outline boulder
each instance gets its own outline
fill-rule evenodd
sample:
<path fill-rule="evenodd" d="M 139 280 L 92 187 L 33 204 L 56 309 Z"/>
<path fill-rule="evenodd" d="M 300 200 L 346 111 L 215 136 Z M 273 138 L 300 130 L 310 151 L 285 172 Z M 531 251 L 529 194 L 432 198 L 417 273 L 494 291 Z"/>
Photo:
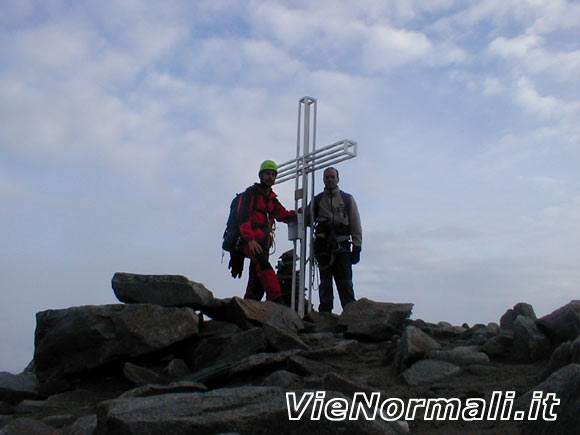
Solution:
<path fill-rule="evenodd" d="M 294 349 L 300 349 L 308 351 L 312 349 L 302 341 L 297 334 L 290 330 L 279 326 L 273 323 L 268 322 L 263 325 L 262 329 L 266 340 L 268 343 L 274 350 L 279 351 Z"/>
<path fill-rule="evenodd" d="M 129 357 L 133 357 L 160 350 L 193 336 L 198 333 L 198 317 L 191 308 L 168 308 L 147 304 L 119 305 L 84 306 L 65 309 L 44 311 L 37 313 L 34 360 L 36 373 L 40 381 L 46 380 L 53 375 L 63 375 L 80 372 L 95 368 L 107 363 Z"/>
<path fill-rule="evenodd" d="M 56 430 L 47 424 L 37 420 L 29 418 L 17 418 L 9 423 L 0 430 L 0 435 L 56 435 Z"/>
<path fill-rule="evenodd" d="M 440 349 L 441 345 L 435 340 L 414 326 L 407 326 L 397 344 L 397 348 L 395 356 L 395 369 L 397 373 L 399 373 L 405 370 L 416 361 L 424 357 L 425 354 L 431 350 L 436 349 Z"/>
<path fill-rule="evenodd" d="M 38 397 L 39 393 L 38 389 L 39 389 L 38 381 L 34 375 L 29 373 L 23 373 L 16 375 L 6 372 L 0 372 L 0 401 L 3 401 L 11 403 L 17 403 L 22 400 L 27 399 L 34 399 Z"/>
<path fill-rule="evenodd" d="M 512 358 L 517 361 L 527 362 L 540 360 L 548 355 L 550 350 L 550 341 L 538 328 L 533 319 L 523 316 L 518 316 L 514 322 L 513 326 L 514 334 L 514 340 L 511 351 Z"/>
<path fill-rule="evenodd" d="M 76 417 L 71 414 L 60 414 L 58 415 L 53 415 L 42 418 L 41 421 L 45 423 L 54 428 L 60 428 L 71 425 L 76 421 Z"/>
<path fill-rule="evenodd" d="M 489 364 L 490 362 L 488 355 L 482 352 L 479 352 L 477 347 L 469 346 L 461 346 L 448 350 L 432 350 L 426 353 L 426 358 L 440 360 L 449 362 L 459 366 L 465 366 L 473 364 L 482 365 Z"/>
<path fill-rule="evenodd" d="M 377 302 L 364 298 L 349 304 L 344 309 L 339 319 L 339 325 L 345 329 L 345 336 L 370 341 L 385 341 L 392 337 L 392 335 L 401 333 L 404 326 L 403 321 L 410 316 L 413 306 L 411 303 L 393 303 Z"/>
<path fill-rule="evenodd" d="M 547 334 L 553 344 L 559 344 L 566 341 L 573 340 L 580 335 L 580 300 L 573 300 L 568 304 L 537 320 L 537 324 L 541 330 Z"/>
<path fill-rule="evenodd" d="M 294 373 L 290 372 L 286 370 L 277 370 L 265 378 L 262 382 L 262 386 L 274 386 L 281 387 L 288 391 L 292 390 L 296 390 L 304 388 L 305 383 L 303 377 Z"/>
<path fill-rule="evenodd" d="M 176 358 L 171 360 L 164 370 L 164 374 L 170 377 L 175 379 L 183 377 L 190 373 L 190 369 L 183 359 Z"/>
<path fill-rule="evenodd" d="M 316 433 L 320 435 L 342 433 L 373 434 L 393 434 L 400 431 L 399 424 L 376 420 L 362 419 L 351 421 L 347 418 L 343 421 L 328 421 L 323 411 L 320 420 L 311 419 L 314 401 L 310 401 L 301 418 L 290 422 L 285 389 L 277 387 L 255 386 L 233 387 L 202 393 L 171 394 L 141 398 L 119 399 L 103 403 L 98 410 L 97 434 L 127 434 L 142 433 L 145 427 L 148 433 L 188 434 L 193 433 L 222 433 L 233 432 L 245 434 L 271 434 L 276 433 L 295 434 Z M 345 400 L 347 404 L 351 403 L 350 399 L 338 393 L 326 392 L 325 399 L 338 398 Z M 297 404 L 303 397 L 304 391 L 297 391 L 295 396 Z"/>
<path fill-rule="evenodd" d="M 150 384 L 166 384 L 170 382 L 168 378 L 161 375 L 154 371 L 144 367 L 139 366 L 135 364 L 127 362 L 123 368 L 123 373 L 126 379 L 135 384 L 139 386 Z"/>
<path fill-rule="evenodd" d="M 191 281 L 187 277 L 178 275 L 145 275 L 117 272 L 112 279 L 112 287 L 118 300 L 124 303 L 153 304 L 168 307 L 180 307 L 185 306 L 200 310 L 207 308 L 215 308 L 217 303 L 212 293 L 203 284 Z"/>
<path fill-rule="evenodd" d="M 513 328 L 508 330 L 502 330 L 499 335 L 491 338 L 484 343 L 480 348 L 481 351 L 486 353 L 489 357 L 494 358 L 500 358 L 506 356 L 509 352 L 513 343 L 514 337 L 513 332 Z"/>
<path fill-rule="evenodd" d="M 531 318 L 532 320 L 536 320 L 536 315 L 532 306 L 532 305 L 526 303 L 520 302 L 515 305 L 512 309 L 508 309 L 500 319 L 500 329 L 513 329 L 513 324 L 516 318 L 521 315 L 527 317 Z"/>
<path fill-rule="evenodd" d="M 72 425 L 65 429 L 60 432 L 61 435 L 92 435 L 96 429 L 97 423 L 97 418 L 96 414 L 89 414 L 91 415 L 84 416 L 77 419 Z"/>
<path fill-rule="evenodd" d="M 219 363 L 194 372 L 182 379 L 194 382 L 200 382 L 207 385 L 216 386 L 223 386 L 233 377 L 256 371 L 264 372 L 276 370 L 285 367 L 289 357 L 296 354 L 297 350 L 290 350 L 276 353 L 260 353 L 251 355 L 239 361 Z"/>
<path fill-rule="evenodd" d="M 144 385 L 128 391 L 120 395 L 119 398 L 138 397 L 145 397 L 163 394 L 201 392 L 207 391 L 207 387 L 200 383 L 185 381 L 178 381 L 163 385 L 154 384 Z"/>
<path fill-rule="evenodd" d="M 241 331 L 230 335 L 214 335 L 200 340 L 187 353 L 186 358 L 189 366 L 197 371 L 211 366 L 235 363 L 251 355 L 262 352 L 267 351 L 268 343 L 262 328 L 254 328 L 245 331 Z"/>
<path fill-rule="evenodd" d="M 476 325 L 471 329 L 472 333 L 472 337 L 471 341 L 473 345 L 482 345 L 490 339 L 496 336 L 500 333 L 500 327 L 495 322 L 491 322 L 486 325 Z"/>
<path fill-rule="evenodd" d="M 446 361 L 434 360 L 420 360 L 402 373 L 403 378 L 408 385 L 413 386 L 428 384 L 431 384 L 457 374 L 461 371 L 460 367 Z"/>
<path fill-rule="evenodd" d="M 297 313 L 288 307 L 269 301 L 264 302 L 234 297 L 225 304 L 224 311 L 225 317 L 227 321 L 234 323 L 243 329 L 250 329 L 268 322 L 272 323 L 295 332 L 303 331 L 304 327 L 304 323 Z"/>
<path fill-rule="evenodd" d="M 580 364 L 580 336 L 572 342 L 566 342 L 559 345 L 550 357 L 548 364 L 543 373 L 542 379 L 546 379 L 551 374 L 561 368 L 573 363 Z"/>
<path fill-rule="evenodd" d="M 313 325 L 310 332 L 316 333 L 331 332 L 338 332 L 339 328 L 338 321 L 339 323 L 339 319 L 338 315 L 331 313 L 311 311 L 304 316 L 304 321 L 309 322 Z"/>
<path fill-rule="evenodd" d="M 570 364 L 553 373 L 550 377 L 526 393 L 515 402 L 515 409 L 526 412 L 530 409 L 533 400 L 534 392 L 541 393 L 541 400 L 546 399 L 551 392 L 560 401 L 558 405 L 553 407 L 552 411 L 558 417 L 553 421 L 547 421 L 544 417 L 544 411 L 551 411 L 540 405 L 538 420 L 526 421 L 522 433 L 527 434 L 570 434 L 577 433 L 580 426 L 580 364 Z"/>

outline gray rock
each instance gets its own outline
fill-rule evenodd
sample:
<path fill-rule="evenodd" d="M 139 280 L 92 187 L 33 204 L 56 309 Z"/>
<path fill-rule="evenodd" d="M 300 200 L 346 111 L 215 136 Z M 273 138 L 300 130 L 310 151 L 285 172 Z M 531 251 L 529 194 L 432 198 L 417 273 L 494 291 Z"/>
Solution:
<path fill-rule="evenodd" d="M 150 384 L 166 384 L 170 382 L 168 378 L 161 375 L 154 371 L 144 367 L 139 366 L 135 364 L 129 362 L 124 365 L 123 369 L 123 373 L 126 379 L 135 384 L 139 386 Z"/>
<path fill-rule="evenodd" d="M 277 351 L 280 351 L 294 349 L 311 350 L 311 348 L 304 343 L 298 336 L 298 335 L 291 330 L 286 329 L 272 323 L 268 322 L 264 324 L 262 329 L 266 340 L 271 347 Z"/>
<path fill-rule="evenodd" d="M 265 378 L 262 382 L 262 386 L 275 386 L 284 388 L 286 390 L 296 390 L 304 388 L 305 383 L 303 377 L 291 372 L 284 370 L 279 370 L 274 372 Z"/>
<path fill-rule="evenodd" d="M 56 430 L 52 427 L 40 421 L 29 418 L 18 418 L 9 423 L 0 430 L 0 435 L 56 435 Z"/>
<path fill-rule="evenodd" d="M 458 338 L 463 336 L 470 330 L 464 326 L 454 326 L 446 323 L 445 321 L 444 324 L 439 325 L 433 328 L 433 327 L 429 328 L 430 332 L 432 333 L 434 337 L 441 338 Z"/>
<path fill-rule="evenodd" d="M 515 402 L 515 409 L 526 412 L 530 409 L 532 402 L 534 392 L 541 392 L 542 396 L 542 400 L 547 398 L 547 394 L 552 393 L 560 400 L 559 405 L 555 406 L 552 410 L 557 416 L 556 421 L 546 421 L 543 414 L 545 409 L 548 413 L 550 410 L 540 406 L 540 412 L 537 420 L 530 421 L 526 421 L 522 432 L 525 434 L 570 434 L 577 433 L 580 426 L 580 364 L 570 364 L 553 373 L 550 377 L 526 393 Z"/>
<path fill-rule="evenodd" d="M 215 299 L 212 292 L 207 289 L 203 284 L 191 281 L 187 277 L 178 275 L 145 275 L 116 272 L 112 279 L 112 287 L 118 300 L 125 303 L 153 304 L 168 307 L 190 307 L 202 311 L 209 315 L 214 314 L 221 306 L 221 301 Z"/>
<path fill-rule="evenodd" d="M 385 393 L 380 391 L 365 384 L 359 382 L 355 382 L 350 379 L 335 373 L 328 373 L 323 378 L 323 389 L 327 391 L 334 391 L 339 392 L 351 398 L 358 392 L 365 393 L 369 398 L 372 393 L 379 392 L 383 398 L 387 398 Z"/>
<path fill-rule="evenodd" d="M 440 349 L 441 345 L 435 340 L 414 326 L 407 326 L 404 331 L 397 345 L 397 350 L 395 356 L 395 369 L 397 373 L 399 373 L 405 370 L 416 361 L 423 358 L 426 353 L 434 349 Z"/>
<path fill-rule="evenodd" d="M 203 369 L 186 376 L 183 380 L 198 382 L 208 385 L 214 385 L 223 386 L 232 377 L 244 374 L 254 370 L 262 372 L 269 370 L 274 370 L 285 367 L 287 361 L 290 356 L 296 354 L 297 350 L 291 350 L 275 353 L 261 353 L 249 356 L 239 361 L 217 364 Z"/>
<path fill-rule="evenodd" d="M 559 344 L 563 342 L 576 339 L 580 334 L 580 300 L 573 300 L 568 304 L 537 320 L 537 324 L 549 337 L 553 344 Z"/>
<path fill-rule="evenodd" d="M 477 325 L 472 328 L 472 340 L 471 340 L 474 345 L 482 345 L 490 339 L 496 336 L 501 332 L 498 324 L 491 322 L 484 326 L 482 325 Z"/>
<path fill-rule="evenodd" d="M 523 362 L 536 361 L 541 359 L 548 355 L 550 350 L 550 341 L 537 327 L 533 319 L 523 316 L 518 316 L 514 322 L 513 326 L 514 334 L 514 341 L 512 346 L 511 355 L 514 360 Z"/>
<path fill-rule="evenodd" d="M 313 330 L 310 332 L 336 332 L 340 330 L 338 323 L 339 319 L 338 315 L 322 312 L 312 311 L 307 313 L 304 320 L 313 324 Z"/>
<path fill-rule="evenodd" d="M 390 339 L 393 334 L 400 334 L 404 326 L 403 321 L 410 316 L 413 306 L 411 303 L 393 303 L 377 302 L 362 298 L 355 302 L 348 304 L 344 309 L 339 318 L 339 325 L 346 329 L 345 336 L 370 341 L 384 341 Z"/>
<path fill-rule="evenodd" d="M 580 336 L 572 342 L 566 342 L 559 345 L 550 357 L 548 364 L 542 375 L 542 379 L 546 379 L 549 375 L 563 367 L 573 363 L 580 364 Z"/>
<path fill-rule="evenodd" d="M 447 350 L 432 350 L 426 353 L 427 358 L 445 361 L 452 363 L 459 366 L 464 366 L 474 364 L 484 365 L 490 363 L 489 357 L 484 352 L 479 352 L 477 347 L 469 346 L 462 346 Z"/>
<path fill-rule="evenodd" d="M 461 371 L 460 367 L 446 361 L 434 360 L 420 360 L 414 364 L 408 369 L 404 371 L 401 375 L 407 384 L 411 386 L 430 384 L 447 378 L 456 375 Z"/>
<path fill-rule="evenodd" d="M 238 325 L 241 329 L 250 329 L 268 322 L 296 332 L 304 330 L 304 323 L 297 313 L 287 307 L 270 301 L 262 302 L 246 299 L 242 299 L 238 297 L 234 297 L 225 305 L 224 312 L 227 320 Z"/>
<path fill-rule="evenodd" d="M 536 315 L 533 308 L 530 304 L 520 302 L 515 305 L 512 309 L 508 309 L 500 319 L 500 329 L 513 329 L 513 324 L 516 318 L 521 315 L 536 320 Z"/>
<path fill-rule="evenodd" d="M 24 415 L 22 414 L 53 412 L 58 411 L 63 408 L 63 404 L 59 403 L 50 402 L 46 400 L 22 400 L 14 409 L 16 414 Z"/>
<path fill-rule="evenodd" d="M 62 429 L 59 433 L 59 435 L 92 435 L 97 427 L 97 418 L 96 414 L 92 414 L 82 417 L 78 418 L 72 425 L 66 428 Z"/>
<path fill-rule="evenodd" d="M 190 373 L 190 369 L 183 359 L 176 358 L 170 361 L 170 362 L 164 370 L 164 373 L 168 376 L 175 379 L 183 377 Z"/>
<path fill-rule="evenodd" d="M 289 417 L 285 389 L 276 387 L 253 387 L 248 386 L 210 391 L 206 393 L 172 394 L 143 398 L 121 399 L 103 403 L 98 412 L 97 434 L 113 433 L 121 435 L 126 434 L 142 433 L 146 427 L 148 433 L 188 434 L 193 433 L 223 433 L 233 431 L 241 433 L 262 434 L 282 433 L 289 434 L 315 433 L 320 434 L 352 433 L 367 434 L 393 434 L 400 430 L 400 425 L 377 420 L 339 421 L 329 422 L 323 414 L 320 420 L 310 418 L 314 401 L 310 401 L 301 419 L 289 422 Z M 326 392 L 325 399 L 337 398 L 344 399 L 348 405 L 352 402 L 344 396 L 333 392 Z M 297 402 L 302 398 L 303 390 L 295 393 Z"/>
<path fill-rule="evenodd" d="M 175 393 L 180 393 L 203 392 L 207 391 L 207 387 L 201 383 L 186 381 L 177 381 L 164 385 L 158 385 L 154 384 L 146 385 L 130 390 L 120 395 L 119 398 L 140 397 L 146 397 L 155 395 Z"/>
<path fill-rule="evenodd" d="M 39 393 L 38 389 L 39 389 L 38 381 L 33 374 L 23 373 L 16 375 L 6 372 L 0 372 L 0 401 L 5 401 L 11 403 L 17 403 L 24 399 L 34 399 L 38 397 Z"/>
<path fill-rule="evenodd" d="M 496 367 L 489 365 L 472 364 L 466 367 L 467 371 L 475 375 L 482 376 L 496 375 L 499 373 L 499 369 Z"/>
<path fill-rule="evenodd" d="M 303 357 L 299 355 L 290 355 L 286 362 L 286 368 L 290 371 L 297 373 L 303 376 L 316 376 L 320 377 L 335 370 L 330 366 L 326 364 L 317 361 L 313 361 L 307 358 Z"/>
<path fill-rule="evenodd" d="M 211 366 L 229 364 L 234 363 L 254 354 L 266 351 L 268 344 L 262 328 L 255 328 L 229 335 L 215 335 L 199 340 L 197 343 L 186 356 L 188 364 L 195 372 Z"/>
<path fill-rule="evenodd" d="M 53 415 L 42 418 L 41 422 L 45 423 L 54 428 L 59 428 L 73 424 L 77 418 L 71 414 L 61 414 L 59 415 Z"/>
<path fill-rule="evenodd" d="M 493 358 L 497 358 L 506 356 L 509 352 L 513 343 L 514 338 L 513 333 L 513 328 L 508 330 L 502 330 L 500 334 L 496 336 L 491 338 L 483 344 L 480 348 L 480 350 L 486 353 L 489 357 Z"/>
<path fill-rule="evenodd" d="M 37 313 L 37 324 L 35 336 L 35 349 L 34 358 L 37 377 L 42 381 L 47 379 L 52 375 L 62 375 L 79 372 L 98 367 L 106 363 L 128 357 L 138 356 L 162 349 L 195 335 L 198 331 L 198 317 L 191 308 L 167 308 L 146 304 L 116 305 L 86 306 L 57 310 L 49 310 Z"/>
<path fill-rule="evenodd" d="M 231 336 L 238 333 L 242 331 L 240 327 L 233 323 L 224 321 L 214 320 L 210 320 L 208 321 L 204 321 L 199 323 L 199 332 L 196 338 L 200 339 L 205 339 L 226 336 Z"/>

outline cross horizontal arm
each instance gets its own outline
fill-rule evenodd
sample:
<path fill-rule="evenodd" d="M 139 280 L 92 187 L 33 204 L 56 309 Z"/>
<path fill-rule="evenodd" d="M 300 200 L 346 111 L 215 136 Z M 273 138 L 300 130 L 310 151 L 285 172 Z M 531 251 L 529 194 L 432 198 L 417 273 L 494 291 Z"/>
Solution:
<path fill-rule="evenodd" d="M 296 178 L 301 173 L 303 169 L 308 173 L 331 166 L 331 165 L 353 158 L 357 156 L 357 142 L 349 140 L 343 140 L 313 151 L 297 158 L 283 163 L 278 166 L 278 175 L 276 181 L 277 184 Z"/>

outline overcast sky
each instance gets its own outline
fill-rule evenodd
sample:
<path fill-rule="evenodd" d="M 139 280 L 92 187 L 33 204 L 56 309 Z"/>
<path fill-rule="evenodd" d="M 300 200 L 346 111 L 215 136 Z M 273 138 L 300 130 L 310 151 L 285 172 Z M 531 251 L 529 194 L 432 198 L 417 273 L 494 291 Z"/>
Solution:
<path fill-rule="evenodd" d="M 243 296 L 247 277 L 233 281 L 221 259 L 221 239 L 232 196 L 255 181 L 262 160 L 287 161 L 295 156 L 298 100 L 305 95 L 318 99 L 318 146 L 349 138 L 358 142 L 358 157 L 340 164 L 340 188 L 355 195 L 364 229 L 362 262 L 354 267 L 355 295 L 379 301 L 415 303 L 413 318 L 471 324 L 495 321 L 518 301 L 532 303 L 539 318 L 580 296 L 580 285 L 580 2 L 557 0 L 493 0 L 145 1 L 54 1 L 4 0 L 0 11 L 0 371 L 20 372 L 33 356 L 35 312 L 78 305 L 116 303 L 109 281 L 116 271 L 150 274 L 181 274 L 206 285 L 217 297 Z M 274 187 L 284 205 L 293 207 L 293 182 Z M 279 225 L 274 260 L 289 247 L 285 225 Z"/>

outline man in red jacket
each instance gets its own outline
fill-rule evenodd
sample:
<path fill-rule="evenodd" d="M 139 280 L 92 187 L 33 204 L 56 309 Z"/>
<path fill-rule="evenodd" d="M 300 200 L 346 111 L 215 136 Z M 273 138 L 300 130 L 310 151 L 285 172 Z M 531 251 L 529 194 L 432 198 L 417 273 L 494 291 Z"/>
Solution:
<path fill-rule="evenodd" d="M 296 219 L 296 213 L 285 209 L 280 203 L 272 189 L 276 179 L 278 167 L 272 160 L 266 160 L 260 165 L 259 174 L 260 183 L 256 183 L 246 190 L 238 207 L 238 214 L 244 216 L 240 225 L 240 232 L 243 243 L 243 254 L 250 258 L 249 278 L 244 299 L 261 300 L 265 291 L 267 300 L 281 302 L 282 298 L 280 287 L 276 274 L 269 261 L 269 250 L 272 243 L 275 220 L 287 223 Z"/>

